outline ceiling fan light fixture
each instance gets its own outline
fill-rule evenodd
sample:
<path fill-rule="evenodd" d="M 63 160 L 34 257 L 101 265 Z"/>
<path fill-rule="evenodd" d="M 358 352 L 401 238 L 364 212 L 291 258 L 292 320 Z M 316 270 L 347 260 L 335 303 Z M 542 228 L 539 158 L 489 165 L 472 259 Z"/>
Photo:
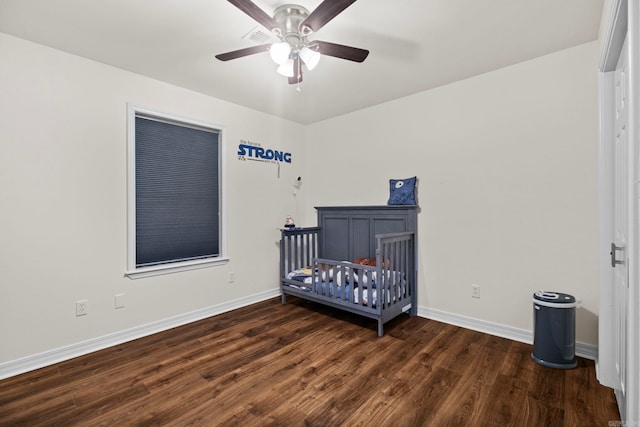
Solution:
<path fill-rule="evenodd" d="M 312 70 L 317 66 L 321 56 L 328 56 L 358 62 L 363 62 L 369 54 L 368 50 L 317 40 L 308 41 L 307 37 L 321 29 L 326 24 L 357 0 L 322 0 L 318 6 L 310 13 L 305 7 L 294 4 L 286 4 L 276 7 L 272 17 L 263 11 L 253 0 L 227 0 L 232 4 L 246 14 L 263 27 L 271 31 L 279 40 L 275 43 L 266 43 L 256 46 L 248 47 L 216 55 L 217 60 L 226 61 L 264 52 L 268 50 L 273 61 L 278 64 L 277 71 L 280 75 L 287 77 L 289 84 L 300 84 L 302 80 L 303 69 Z"/>
<path fill-rule="evenodd" d="M 272 60 L 277 64 L 281 65 L 285 63 L 289 60 L 289 56 L 291 51 L 291 46 L 286 42 L 280 42 L 272 44 L 269 50 Z"/>
<path fill-rule="evenodd" d="M 293 59 L 288 59 L 287 61 L 279 66 L 277 70 L 278 73 L 286 77 L 293 77 L 294 75 L 294 63 Z"/>
<path fill-rule="evenodd" d="M 313 70 L 319 62 L 321 55 L 320 53 L 309 48 L 305 46 L 300 51 L 299 55 L 302 60 L 305 64 L 308 70 Z"/>

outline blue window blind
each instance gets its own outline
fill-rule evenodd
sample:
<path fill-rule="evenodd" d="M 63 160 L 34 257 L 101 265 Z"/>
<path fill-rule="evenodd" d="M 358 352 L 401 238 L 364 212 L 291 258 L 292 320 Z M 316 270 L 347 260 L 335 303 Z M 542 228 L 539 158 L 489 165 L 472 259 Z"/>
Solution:
<path fill-rule="evenodd" d="M 220 161 L 219 132 L 214 129 L 200 128 L 186 124 L 165 121 L 155 118 L 135 115 L 135 135 L 136 267 L 141 267 L 216 257 L 220 255 Z"/>

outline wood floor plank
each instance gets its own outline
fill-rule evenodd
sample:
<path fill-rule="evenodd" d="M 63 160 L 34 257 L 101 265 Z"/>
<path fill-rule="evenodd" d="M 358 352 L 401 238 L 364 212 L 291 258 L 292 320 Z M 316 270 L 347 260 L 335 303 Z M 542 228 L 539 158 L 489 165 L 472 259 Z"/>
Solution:
<path fill-rule="evenodd" d="M 531 346 L 418 317 L 401 316 L 385 325 L 385 337 L 377 338 L 375 321 L 291 297 L 284 306 L 275 298 L 35 371 L 0 381 L 0 426 L 98 425 L 175 426 L 195 425 L 214 426 L 426 426 L 597 426 L 620 420 L 613 392 L 597 383 L 593 361 L 578 358 L 577 369 L 561 370 L 542 367 L 530 360 Z"/>
<path fill-rule="evenodd" d="M 551 407 L 560 408 L 564 407 L 565 385 L 566 373 L 561 370 L 549 368 L 534 364 L 533 376 L 535 377 L 535 381 L 529 384 L 528 392 L 528 396 Z"/>
<path fill-rule="evenodd" d="M 127 343 L 118 345 L 69 360 L 58 364 L 61 375 L 71 379 L 75 377 L 84 377 L 112 369 L 114 365 L 125 363 L 130 360 L 142 357 L 149 354 L 153 348 L 155 352 L 159 348 L 164 348 L 163 337 L 155 334 L 148 337 L 141 338 Z"/>
<path fill-rule="evenodd" d="M 511 342 L 509 349 L 505 354 L 500 370 L 500 373 L 513 378 L 520 378 L 528 381 L 533 379 L 533 371 L 535 367 L 530 356 L 532 346 L 517 342 Z"/>
<path fill-rule="evenodd" d="M 157 389 L 137 399 L 123 403 L 119 410 L 101 414 L 92 418 L 91 423 L 97 425 L 117 426 L 124 425 L 166 425 L 174 419 L 179 417 L 195 405 L 208 399 L 206 391 L 207 382 L 194 372 L 183 371 L 175 374 L 161 389 Z M 157 405 L 158 401 L 163 402 L 171 401 L 171 405 Z"/>
<path fill-rule="evenodd" d="M 503 426 L 520 427 L 526 424 L 527 417 L 523 410 L 523 405 L 526 401 L 527 397 L 528 384 L 516 378 L 499 375 L 491 388 L 491 392 L 488 396 L 488 401 L 480 417 L 484 425 L 491 426 Z M 515 406 L 514 402 L 519 402 Z M 532 421 L 537 423 L 537 420 Z"/>
<path fill-rule="evenodd" d="M 284 399 L 285 403 L 289 402 L 289 397 L 296 392 L 296 387 L 301 385 L 300 378 L 308 378 L 331 354 L 318 355 L 309 350 L 316 348 L 318 340 L 322 338 L 326 332 L 336 331 L 336 338 L 325 341 L 328 347 L 333 349 L 342 346 L 348 350 L 347 344 L 355 335 L 355 329 L 349 339 L 345 339 L 337 324 L 333 324 L 327 329 L 302 336 L 296 328 L 285 333 L 300 338 L 295 344 L 277 349 L 268 357 L 257 359 L 249 364 L 230 372 L 221 371 L 214 374 L 207 372 L 200 374 L 209 381 L 208 399 L 194 406 L 181 417 L 171 422 L 186 422 L 192 419 L 215 419 L 218 424 L 225 425 L 243 421 L 248 422 L 254 418 L 262 403 L 267 407 L 277 407 Z M 266 393 L 252 393 L 256 389 L 261 389 L 268 387 Z M 292 380 L 291 383 L 279 385 L 279 380 Z M 232 405 L 226 403 L 231 401 Z"/>
<path fill-rule="evenodd" d="M 479 345 L 472 345 L 474 357 L 466 366 L 459 366 L 456 370 L 461 376 L 457 386 L 442 404 L 437 413 L 439 421 L 443 426 L 451 426 L 480 425 L 484 416 L 483 412 L 490 401 L 490 395 L 497 378 L 502 359 L 501 352 Z"/>
<path fill-rule="evenodd" d="M 385 336 L 374 341 L 370 347 L 372 351 L 369 354 L 354 358 L 343 365 L 345 371 L 332 376 L 332 380 L 324 388 L 332 390 L 330 397 L 321 407 L 317 406 L 309 413 L 308 421 L 317 424 L 325 423 L 329 425 L 343 425 L 350 416 L 354 408 L 359 408 L 369 400 L 378 388 L 384 387 L 393 375 L 397 359 L 394 356 L 394 344 L 395 338 Z M 358 375 L 345 375 L 345 372 L 358 372 Z"/>
<path fill-rule="evenodd" d="M 449 353 L 450 349 L 448 342 L 451 342 L 457 336 L 463 333 L 462 329 L 450 326 L 442 327 L 434 337 L 424 342 L 423 347 L 419 352 L 399 364 L 397 376 L 403 378 L 424 371 L 429 373 L 438 362 L 438 360 L 445 359 L 452 356 L 453 352 Z"/>
<path fill-rule="evenodd" d="M 121 407 L 128 402 L 140 399 L 149 394 L 149 392 L 144 385 L 137 385 L 135 386 L 126 388 L 117 393 L 105 396 L 102 398 L 80 408 L 76 408 L 73 412 L 65 413 L 56 413 L 47 418 L 42 425 L 49 425 L 53 426 L 64 425 L 94 424 L 93 420 L 97 417 L 107 414 L 112 415 L 117 414 Z M 41 425 L 35 421 L 32 425 Z"/>
<path fill-rule="evenodd" d="M 598 419 L 602 420 L 617 412 L 617 408 L 614 400 L 602 398 L 602 393 L 603 387 L 597 382 L 595 370 L 595 366 L 584 359 L 578 358 L 576 369 L 566 371 L 566 390 L 564 398 L 564 406 L 569 409 L 565 411 L 566 426 L 576 425 L 585 426 L 595 426 Z"/>
<path fill-rule="evenodd" d="M 49 390 L 61 384 L 64 386 L 65 382 L 61 377 L 58 367 L 54 365 L 40 369 L 0 381 L 0 409 L 13 402 L 31 398 L 35 395 L 41 393 L 47 394 Z"/>
<path fill-rule="evenodd" d="M 348 363 L 353 352 L 350 345 L 341 345 L 334 347 L 327 347 L 329 351 L 321 352 L 314 344 L 314 351 L 305 351 L 301 357 L 310 358 L 303 363 L 295 360 L 296 372 L 287 377 L 286 383 L 276 389 L 270 388 L 275 384 L 270 377 L 265 378 L 264 374 L 269 375 L 269 371 L 265 368 L 263 375 L 252 375 L 243 378 L 243 382 L 238 381 L 225 391 L 228 395 L 242 398 L 247 412 L 256 415 L 266 416 L 268 409 L 282 405 L 292 406 L 305 413 L 309 412 L 311 408 L 318 404 L 316 397 L 326 395 L 325 391 L 333 389 L 345 371 L 344 363 Z M 220 413 L 222 423 L 235 418 L 238 419 L 238 412 L 233 407 Z M 265 394 L 247 393 L 257 385 L 267 386 L 269 391 Z M 357 338 L 353 335 L 349 342 L 357 342 Z M 280 389 L 279 393 L 273 392 Z"/>
<path fill-rule="evenodd" d="M 457 374 L 440 368 L 436 368 L 424 374 L 422 380 L 409 389 L 409 392 L 401 399 L 390 406 L 390 410 L 380 417 L 381 425 L 390 426 L 396 425 L 409 426 L 419 426 L 438 425 L 439 421 L 437 417 L 437 412 L 459 381 L 461 377 Z"/>
<path fill-rule="evenodd" d="M 440 342 L 441 346 L 445 351 L 441 352 L 438 356 L 433 358 L 433 363 L 437 366 L 454 372 L 458 372 L 462 369 L 468 368 L 476 359 L 478 355 L 476 352 L 482 347 L 477 343 L 482 339 L 482 335 L 473 331 L 456 328 L 456 334 L 446 341 Z M 456 348 L 456 352 L 451 352 L 446 349 Z"/>
<path fill-rule="evenodd" d="M 549 426 L 549 427 L 578 426 L 583 427 L 589 424 L 571 424 L 566 417 L 567 411 L 554 405 L 553 406 L 539 401 L 528 396 L 523 405 L 519 419 L 522 426 L 528 427 Z"/>
<path fill-rule="evenodd" d="M 410 392 L 412 388 L 410 384 L 403 380 L 403 374 L 399 374 L 399 368 L 404 365 L 399 361 L 411 360 L 416 357 L 427 341 L 428 342 L 432 341 L 437 334 L 435 333 L 427 338 L 427 334 L 418 334 L 418 338 L 414 341 L 419 344 L 415 346 L 413 340 L 408 339 L 398 352 L 394 352 L 392 360 L 390 364 L 389 371 L 392 375 L 388 378 L 381 379 L 375 386 L 363 391 L 363 393 L 367 393 L 367 399 L 355 408 L 350 416 L 345 420 L 344 425 L 359 425 L 366 424 L 370 420 L 376 420 L 384 418 L 396 402 L 403 401 Z M 359 389 L 356 385 L 352 385 L 353 388 Z M 425 341 L 420 341 L 421 336 Z"/>
<path fill-rule="evenodd" d="M 43 425 L 50 425 L 51 420 L 55 417 L 61 417 L 66 418 L 75 412 L 76 406 L 70 393 L 66 393 L 60 396 L 49 394 L 43 399 L 41 395 L 33 398 L 29 397 L 8 403 L 0 407 L 0 425 L 5 426 L 20 426 Z"/>

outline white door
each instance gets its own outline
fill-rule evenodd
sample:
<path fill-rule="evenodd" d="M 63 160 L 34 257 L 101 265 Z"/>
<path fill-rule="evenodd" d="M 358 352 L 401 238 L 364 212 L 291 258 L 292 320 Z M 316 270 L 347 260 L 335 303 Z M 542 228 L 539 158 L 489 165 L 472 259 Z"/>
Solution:
<path fill-rule="evenodd" d="M 624 412 L 626 378 L 627 342 L 627 315 L 629 272 L 627 250 L 628 241 L 629 161 L 628 116 L 629 90 L 627 70 L 627 53 L 628 45 L 625 39 L 614 74 L 615 96 L 615 104 L 613 149 L 614 153 L 614 187 L 613 191 L 614 205 L 614 240 L 611 244 L 611 263 L 614 270 L 612 289 L 613 315 L 613 353 L 615 368 L 615 386 L 618 403 L 621 407 L 621 414 Z"/>

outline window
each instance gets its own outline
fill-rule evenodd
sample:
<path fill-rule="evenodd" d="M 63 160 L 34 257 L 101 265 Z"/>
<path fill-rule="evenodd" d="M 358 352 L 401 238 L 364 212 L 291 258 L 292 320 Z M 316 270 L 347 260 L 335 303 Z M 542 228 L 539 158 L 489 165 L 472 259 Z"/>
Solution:
<path fill-rule="evenodd" d="M 130 106 L 128 129 L 129 168 L 128 185 L 129 235 L 128 276 L 132 278 L 207 266 L 227 261 L 224 249 L 224 229 L 222 201 L 221 161 L 222 157 L 221 128 L 153 112 Z"/>

